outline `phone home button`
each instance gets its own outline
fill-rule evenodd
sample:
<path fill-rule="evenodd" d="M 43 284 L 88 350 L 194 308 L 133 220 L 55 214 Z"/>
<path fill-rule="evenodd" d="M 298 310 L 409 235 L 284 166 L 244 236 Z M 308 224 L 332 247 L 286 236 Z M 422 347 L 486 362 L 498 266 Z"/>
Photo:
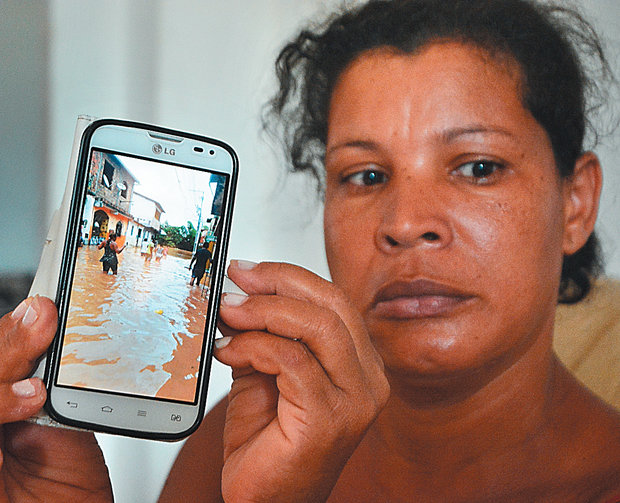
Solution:
<path fill-rule="evenodd" d="M 111 413 L 113 412 L 113 408 L 108 405 L 101 407 L 101 412 L 106 413 Z"/>

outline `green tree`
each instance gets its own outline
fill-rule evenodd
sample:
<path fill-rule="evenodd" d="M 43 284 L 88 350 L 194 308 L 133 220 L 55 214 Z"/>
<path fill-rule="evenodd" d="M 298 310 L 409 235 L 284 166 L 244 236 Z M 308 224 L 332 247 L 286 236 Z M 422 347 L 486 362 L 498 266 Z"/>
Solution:
<path fill-rule="evenodd" d="M 161 236 L 159 240 L 160 243 L 170 247 L 177 248 L 189 251 L 192 251 L 196 236 L 196 230 L 192 223 L 188 221 L 186 226 L 172 226 L 167 223 L 162 225 L 162 230 L 165 235 Z"/>
<path fill-rule="evenodd" d="M 181 228 L 185 231 L 182 239 L 179 243 L 177 247 L 184 250 L 192 251 L 196 236 L 196 230 L 193 225 L 189 220 L 186 227 Z"/>

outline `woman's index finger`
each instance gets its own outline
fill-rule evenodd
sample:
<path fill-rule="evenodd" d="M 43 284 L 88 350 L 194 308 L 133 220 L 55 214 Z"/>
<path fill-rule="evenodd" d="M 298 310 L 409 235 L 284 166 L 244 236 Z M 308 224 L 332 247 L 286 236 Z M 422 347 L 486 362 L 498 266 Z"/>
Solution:
<path fill-rule="evenodd" d="M 228 276 L 236 285 L 249 295 L 278 295 L 312 303 L 321 307 L 332 310 L 338 315 L 350 332 L 359 357 L 362 361 L 377 360 L 378 356 L 368 337 L 367 330 L 360 314 L 351 304 L 343 292 L 333 283 L 306 269 L 292 264 L 275 262 L 264 262 L 257 264 L 250 262 L 232 260 L 228 270 Z"/>

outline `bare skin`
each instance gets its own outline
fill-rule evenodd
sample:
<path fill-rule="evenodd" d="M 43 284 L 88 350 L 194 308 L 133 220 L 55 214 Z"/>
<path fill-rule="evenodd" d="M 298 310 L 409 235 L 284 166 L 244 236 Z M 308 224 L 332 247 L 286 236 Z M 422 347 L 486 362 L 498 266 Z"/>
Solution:
<path fill-rule="evenodd" d="M 331 97 L 326 164 L 325 235 L 330 270 L 339 294 L 362 317 L 367 333 L 381 356 L 391 388 L 390 398 L 374 422 L 368 408 L 339 410 L 324 406 L 329 392 L 306 367 L 306 355 L 314 358 L 329 370 L 331 382 L 344 378 L 354 359 L 362 368 L 369 353 L 340 351 L 343 337 L 306 303 L 291 303 L 288 297 L 308 301 L 296 291 L 311 288 L 334 303 L 328 287 L 290 267 L 282 279 L 282 268 L 266 263 L 251 269 L 233 264 L 228 274 L 251 295 L 248 300 L 232 299 L 222 305 L 221 317 L 236 335 L 215 354 L 233 367 L 234 384 L 225 425 L 207 418 L 204 431 L 224 431 L 223 489 L 225 501 L 480 501 L 603 502 L 620 490 L 620 416 L 581 387 L 557 361 L 550 347 L 562 257 L 578 250 L 593 230 L 601 184 L 600 166 L 594 154 L 583 154 L 571 179 L 560 179 L 547 135 L 520 102 L 518 70 L 505 61 L 498 62 L 473 47 L 449 43 L 431 46 L 410 57 L 380 50 L 363 54 L 344 72 Z M 288 439 L 271 437 L 255 452 L 255 443 L 270 425 L 287 422 L 289 410 L 280 405 L 285 398 L 306 414 L 314 415 L 291 457 L 281 458 Z M 358 424 L 341 447 L 330 434 L 330 428 L 352 421 Z M 210 449 L 201 430 L 186 445 L 194 452 Z M 183 452 L 171 473 L 177 482 L 186 466 Z M 205 502 L 219 498 L 218 487 L 204 487 Z M 323 363 L 333 348 L 338 348 L 338 365 Z M 279 288 L 279 282 L 296 282 L 296 289 Z M 223 467 L 215 462 L 206 468 L 219 474 Z M 307 346 L 301 357 L 296 340 L 300 338 Z M 301 389 L 283 385 L 291 381 L 305 383 Z M 249 416 L 258 426 L 248 430 Z"/>
<path fill-rule="evenodd" d="M 116 238 L 110 238 L 109 244 L 111 249 L 116 253 L 120 253 L 125 249 L 126 245 L 125 245 L 121 248 L 119 248 L 117 243 L 116 242 Z M 105 247 L 106 243 L 106 241 L 104 241 L 98 245 L 98 249 L 101 249 Z"/>
<path fill-rule="evenodd" d="M 219 347 L 218 358 L 232 366 L 234 382 L 230 393 L 224 435 L 224 464 L 222 476 L 222 490 L 225 501 L 326 501 L 340 472 L 388 398 L 389 389 L 380 358 L 371 344 L 362 320 L 339 289 L 332 284 L 303 269 L 285 264 L 262 263 L 251 267 L 237 263 L 228 269 L 229 277 L 250 296 L 244 297 L 228 294 L 224 299 L 219 318 L 237 334 L 224 340 L 229 345 Z"/>

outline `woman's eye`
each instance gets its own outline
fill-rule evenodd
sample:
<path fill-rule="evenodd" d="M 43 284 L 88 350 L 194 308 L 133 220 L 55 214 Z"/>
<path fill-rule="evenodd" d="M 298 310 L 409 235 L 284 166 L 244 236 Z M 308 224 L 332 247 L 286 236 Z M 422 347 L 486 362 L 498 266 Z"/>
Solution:
<path fill-rule="evenodd" d="M 483 182 L 497 173 L 504 166 L 492 161 L 474 161 L 462 165 L 457 168 L 458 173 L 462 176 L 472 178 L 478 182 Z"/>
<path fill-rule="evenodd" d="M 344 178 L 344 182 L 349 183 L 360 186 L 370 186 L 383 183 L 385 182 L 387 178 L 386 174 L 380 171 L 376 170 L 365 170 L 347 176 Z"/>

